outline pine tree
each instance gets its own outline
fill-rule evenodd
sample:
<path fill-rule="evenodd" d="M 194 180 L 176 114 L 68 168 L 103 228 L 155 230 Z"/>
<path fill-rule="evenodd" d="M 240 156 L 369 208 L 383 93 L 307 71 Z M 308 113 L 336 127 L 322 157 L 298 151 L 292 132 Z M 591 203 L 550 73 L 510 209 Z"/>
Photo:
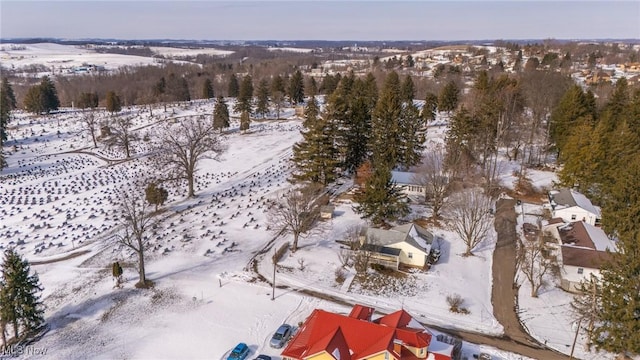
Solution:
<path fill-rule="evenodd" d="M 205 79 L 202 89 L 202 98 L 205 99 L 209 99 L 214 98 L 214 92 L 212 82 L 210 79 Z"/>
<path fill-rule="evenodd" d="M 288 92 L 290 100 L 292 104 L 298 104 L 303 102 L 304 98 L 304 80 L 301 72 L 298 69 L 291 78 L 289 84 L 289 92 Z"/>
<path fill-rule="evenodd" d="M 239 91 L 239 83 L 237 78 L 235 74 L 231 74 L 228 85 L 228 97 L 238 97 Z"/>
<path fill-rule="evenodd" d="M 403 104 L 400 94 L 400 81 L 396 72 L 392 72 L 387 75 L 379 98 L 372 115 L 372 123 L 371 144 L 374 166 L 376 169 L 380 161 L 393 167 L 397 164 L 399 157 L 401 139 L 400 134 L 401 131 L 399 121 L 402 116 Z"/>
<path fill-rule="evenodd" d="M 60 103 L 57 95 L 57 91 L 54 84 L 48 76 L 44 76 L 41 81 L 40 86 L 41 91 L 44 110 L 47 114 L 54 110 L 58 110 Z"/>
<path fill-rule="evenodd" d="M 422 113 L 421 114 L 425 122 L 429 122 L 435 120 L 437 109 L 438 103 L 438 99 L 436 95 L 430 92 L 426 96 L 424 105 L 422 109 Z"/>
<path fill-rule="evenodd" d="M 243 112 L 252 113 L 253 86 L 253 81 L 251 75 L 246 75 L 243 79 L 240 87 L 236 103 L 234 107 L 234 112 Z"/>
<path fill-rule="evenodd" d="M 405 196 L 392 180 L 390 167 L 383 163 L 379 163 L 374 166 L 374 171 L 371 177 L 366 181 L 363 189 L 355 195 L 355 201 L 359 204 L 353 209 L 361 215 L 361 217 L 369 220 L 376 225 L 382 225 L 387 222 L 394 221 L 408 214 L 409 208 Z"/>
<path fill-rule="evenodd" d="M 415 86 L 411 76 L 407 74 L 403 81 L 401 87 L 401 97 L 403 101 L 408 102 L 413 102 L 415 95 Z"/>
<path fill-rule="evenodd" d="M 40 299 L 39 293 L 43 290 L 40 284 L 39 279 L 37 274 L 31 274 L 29 262 L 24 259 L 13 249 L 6 249 L 5 254 L 4 261 L 2 265 L 2 276 L 0 279 L 0 317 L 6 324 L 11 324 L 13 328 L 14 338 L 18 339 L 22 334 L 31 332 L 41 327 L 44 322 L 44 307 Z"/>
<path fill-rule="evenodd" d="M 249 129 L 250 127 L 250 121 L 251 123 L 249 112 L 247 111 L 242 111 L 240 118 L 240 125 L 239 129 L 243 132 Z"/>
<path fill-rule="evenodd" d="M 438 100 L 438 109 L 441 111 L 451 112 L 456 109 L 459 99 L 459 90 L 454 81 L 449 81 L 443 88 L 440 93 Z"/>
<path fill-rule="evenodd" d="M 120 111 L 122 108 L 121 102 L 119 96 L 113 91 L 109 91 L 106 95 L 106 110 L 112 113 L 112 114 Z"/>
<path fill-rule="evenodd" d="M 306 181 L 326 185 L 334 181 L 336 177 L 336 169 L 338 164 L 337 153 L 333 137 L 335 132 L 330 121 L 318 117 L 317 105 L 313 97 L 309 102 L 305 110 L 305 122 L 306 130 L 301 131 L 303 138 L 302 142 L 294 143 L 292 161 L 296 169 L 292 176 L 292 180 L 297 181 Z"/>
<path fill-rule="evenodd" d="M 284 82 L 283 78 L 279 75 L 277 75 L 273 80 L 271 86 L 271 97 L 275 97 L 275 93 L 286 94 L 286 91 Z"/>
<path fill-rule="evenodd" d="M 314 77 L 312 76 L 308 79 L 307 86 L 305 86 L 306 96 L 310 97 L 315 96 L 318 94 L 318 86 Z"/>
<path fill-rule="evenodd" d="M 578 85 L 574 85 L 565 93 L 558 104 L 551 113 L 550 124 L 550 138 L 558 151 L 560 153 L 565 145 L 571 130 L 580 124 L 585 123 L 593 126 L 596 119 L 583 90 Z"/>
<path fill-rule="evenodd" d="M 407 169 L 419 163 L 424 149 L 424 144 L 426 137 L 426 126 L 423 119 L 420 115 L 419 110 L 412 101 L 404 103 L 399 121 L 399 136 L 400 140 L 398 152 L 398 164 Z"/>
<path fill-rule="evenodd" d="M 7 127 L 10 120 L 10 112 L 16 108 L 16 102 L 15 97 L 13 90 L 6 77 L 2 81 L 2 85 L 0 89 L 0 170 L 4 167 L 6 163 L 4 159 L 3 146 L 4 143 L 7 139 Z"/>
<path fill-rule="evenodd" d="M 304 109 L 304 113 L 305 119 L 303 122 L 303 126 L 308 129 L 314 126 L 318 119 L 320 113 L 320 109 L 315 96 L 312 96 L 308 102 Z"/>
<path fill-rule="evenodd" d="M 591 337 L 597 348 L 617 353 L 640 354 L 640 275 L 640 232 L 637 228 L 632 232 L 620 233 L 618 245 L 618 252 L 611 253 L 612 261 L 601 269 L 602 285 L 602 293 L 607 295 L 601 297 L 601 309 L 599 318 Z"/>
<path fill-rule="evenodd" d="M 45 111 L 44 108 L 44 102 L 42 99 L 42 92 L 40 86 L 36 85 L 37 86 L 31 86 L 28 90 L 23 100 L 23 105 L 25 109 L 30 112 L 38 115 Z"/>
<path fill-rule="evenodd" d="M 269 85 L 268 81 L 266 79 L 262 79 L 258 86 L 256 97 L 256 113 L 260 115 L 264 118 L 269 112 L 269 96 L 270 92 Z"/>
<path fill-rule="evenodd" d="M 228 128 L 230 125 L 230 120 L 228 107 L 224 98 L 220 95 L 217 96 L 216 102 L 214 106 L 213 123 L 213 129 L 219 129 Z"/>
<path fill-rule="evenodd" d="M 344 163 L 342 167 L 349 172 L 353 172 L 370 156 L 370 141 L 372 110 L 371 97 L 367 83 L 358 78 L 354 83 L 351 90 L 348 112 L 344 116 L 342 125 L 343 131 L 341 148 L 344 150 Z"/>

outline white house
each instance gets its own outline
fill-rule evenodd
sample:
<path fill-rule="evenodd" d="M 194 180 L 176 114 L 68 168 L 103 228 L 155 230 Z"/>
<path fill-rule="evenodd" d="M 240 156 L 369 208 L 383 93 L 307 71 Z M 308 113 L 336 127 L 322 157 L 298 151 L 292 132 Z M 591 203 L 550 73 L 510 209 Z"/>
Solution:
<path fill-rule="evenodd" d="M 559 264 L 561 268 L 561 286 L 564 290 L 574 292 L 579 291 L 581 281 L 590 279 L 593 274 L 597 279 L 600 275 L 600 266 L 612 256 L 607 251 L 613 252 L 617 251 L 615 243 L 609 239 L 602 229 L 585 222 L 578 221 L 568 223 L 556 222 L 545 227 L 545 231 L 550 232 L 558 241 L 557 253 Z"/>
<path fill-rule="evenodd" d="M 372 261 L 387 266 L 397 268 L 401 265 L 411 267 L 424 268 L 426 267 L 434 238 L 433 234 L 425 229 L 412 223 L 400 225 L 388 230 L 375 228 L 368 228 L 361 240 L 362 244 L 366 242 L 366 250 L 372 251 Z"/>
<path fill-rule="evenodd" d="M 571 189 L 561 189 L 559 190 L 553 190 L 549 192 L 549 200 L 554 218 L 561 218 L 566 222 L 582 221 L 595 226 L 600 226 L 601 220 L 601 211 L 599 207 L 593 205 L 587 197 L 580 193 Z"/>
<path fill-rule="evenodd" d="M 392 181 L 396 183 L 397 186 L 401 188 L 403 193 L 408 196 L 419 196 L 424 197 L 426 192 L 426 187 L 417 183 L 415 179 L 416 175 L 415 173 L 409 172 L 392 171 Z"/>

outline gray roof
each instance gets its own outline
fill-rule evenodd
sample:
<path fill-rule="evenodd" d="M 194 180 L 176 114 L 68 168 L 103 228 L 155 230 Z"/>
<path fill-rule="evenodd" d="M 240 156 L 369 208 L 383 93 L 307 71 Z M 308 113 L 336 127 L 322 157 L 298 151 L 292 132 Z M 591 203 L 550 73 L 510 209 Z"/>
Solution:
<path fill-rule="evenodd" d="M 373 244 L 383 246 L 390 245 L 402 242 L 406 242 L 414 247 L 427 251 L 427 246 L 433 242 L 434 236 L 427 230 L 419 226 L 409 222 L 408 224 L 400 225 L 388 230 L 376 228 L 367 228 L 367 237 Z"/>
<path fill-rule="evenodd" d="M 399 249 L 382 246 L 371 244 L 366 244 L 361 248 L 364 250 L 370 251 L 390 256 L 396 257 L 400 255 L 401 250 Z"/>
<path fill-rule="evenodd" d="M 550 202 L 554 209 L 558 206 L 563 208 L 568 207 L 572 207 L 577 206 L 596 215 L 596 216 L 600 216 L 600 209 L 592 204 L 590 200 L 584 195 L 576 191 L 566 188 L 557 190 L 553 190 L 549 192 L 549 198 Z"/>
<path fill-rule="evenodd" d="M 419 185 L 413 179 L 415 173 L 409 172 L 391 171 L 392 179 L 396 184 L 403 185 Z"/>

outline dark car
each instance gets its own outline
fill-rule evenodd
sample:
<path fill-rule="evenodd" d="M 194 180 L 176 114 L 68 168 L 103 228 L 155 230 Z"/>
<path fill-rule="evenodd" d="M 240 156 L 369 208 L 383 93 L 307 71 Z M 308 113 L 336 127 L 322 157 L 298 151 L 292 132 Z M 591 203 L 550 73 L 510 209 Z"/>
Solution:
<path fill-rule="evenodd" d="M 254 360 L 271 360 L 272 358 L 270 356 L 261 354 L 257 356 Z"/>
<path fill-rule="evenodd" d="M 270 346 L 274 348 L 282 348 L 288 340 L 292 333 L 292 327 L 287 324 L 282 324 L 277 330 L 272 337 L 270 342 Z"/>
<path fill-rule="evenodd" d="M 247 345 L 244 343 L 239 343 L 231 352 L 229 356 L 228 355 L 227 360 L 243 360 L 247 357 L 249 353 L 249 349 Z"/>

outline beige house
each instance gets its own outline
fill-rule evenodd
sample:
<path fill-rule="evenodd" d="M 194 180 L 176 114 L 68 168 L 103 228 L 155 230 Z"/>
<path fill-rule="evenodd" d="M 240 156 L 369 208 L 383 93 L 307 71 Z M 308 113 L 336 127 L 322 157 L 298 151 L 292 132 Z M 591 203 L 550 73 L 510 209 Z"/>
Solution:
<path fill-rule="evenodd" d="M 426 186 L 419 184 L 416 180 L 417 175 L 412 172 L 408 172 L 392 171 L 392 180 L 402 191 L 405 195 L 410 196 L 417 196 L 424 197 L 426 192 Z"/>
<path fill-rule="evenodd" d="M 434 235 L 427 230 L 413 223 L 400 225 L 390 229 L 368 228 L 360 240 L 365 250 L 371 251 L 372 262 L 397 269 L 402 266 L 420 268 L 425 268 L 428 264 L 428 259 L 431 251 Z"/>

